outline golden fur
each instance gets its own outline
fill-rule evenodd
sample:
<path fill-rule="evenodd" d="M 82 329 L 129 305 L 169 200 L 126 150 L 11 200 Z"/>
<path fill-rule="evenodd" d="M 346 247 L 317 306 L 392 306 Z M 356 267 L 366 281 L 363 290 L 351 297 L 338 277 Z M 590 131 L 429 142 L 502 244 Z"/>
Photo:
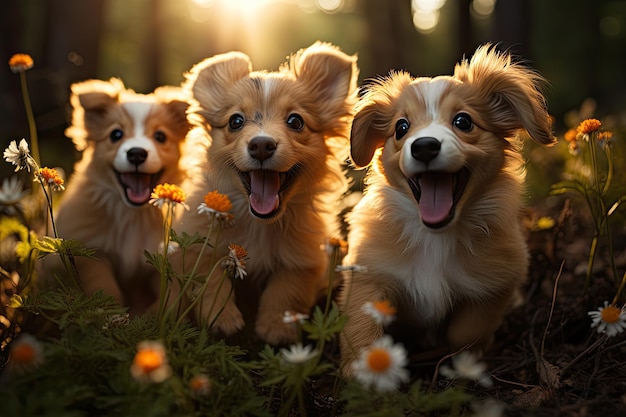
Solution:
<path fill-rule="evenodd" d="M 221 231 L 218 257 L 227 254 L 227 244 L 236 243 L 248 251 L 247 274 L 241 287 L 262 287 L 255 327 L 256 333 L 265 341 L 275 344 L 294 341 L 294 328 L 281 322 L 285 310 L 308 313 L 318 294 L 326 285 L 327 258 L 320 246 L 335 233 L 340 198 L 348 186 L 340 163 L 347 157 L 349 128 L 356 96 L 356 57 L 348 56 L 330 44 L 317 43 L 296 53 L 278 72 L 252 71 L 249 58 L 242 53 L 233 52 L 206 59 L 192 68 L 187 77 L 186 87 L 194 98 L 189 117 L 197 125 L 188 139 L 196 159 L 190 181 L 184 185 L 191 210 L 183 214 L 177 230 L 204 235 L 208 232 L 209 218 L 195 210 L 207 192 L 216 190 L 231 199 L 235 225 Z M 217 287 L 223 272 L 219 269 L 205 292 L 199 319 L 211 323 L 217 311 L 208 309 L 216 297 L 218 306 L 226 305 L 214 324 L 222 334 L 231 335 L 244 327 L 244 318 L 235 303 L 234 295 L 228 298 L 233 283 L 227 279 L 218 295 Z M 200 262 L 199 274 L 209 274 L 210 261 L 206 255 Z M 281 184 L 279 193 L 268 181 L 277 181 L 279 175 Z M 187 253 L 186 258 L 192 265 L 198 255 Z M 262 181 L 266 190 L 258 189 Z"/>
<path fill-rule="evenodd" d="M 178 165 L 182 143 L 189 129 L 185 114 L 188 104 L 181 89 L 176 87 L 160 87 L 147 96 L 125 88 L 118 78 L 109 81 L 90 80 L 72 85 L 71 102 L 73 109 L 71 126 L 65 131 L 79 150 L 83 151 L 82 158 L 76 165 L 55 217 L 59 236 L 84 243 L 85 247 L 95 249 L 97 259 L 82 257 L 75 258 L 83 289 L 90 295 L 100 289 L 114 297 L 134 313 L 143 311 L 156 299 L 159 279 L 156 270 L 145 262 L 144 249 L 154 253 L 163 239 L 163 219 L 160 210 L 147 203 L 152 189 L 157 183 L 175 183 L 183 178 Z M 122 185 L 123 180 L 129 184 Z"/>
<path fill-rule="evenodd" d="M 352 375 L 350 364 L 362 350 L 383 334 L 384 329 L 362 310 L 364 303 L 387 300 L 398 309 L 396 326 L 411 328 L 403 335 L 424 350 L 458 349 L 471 344 L 476 352 L 489 347 L 494 333 L 526 277 L 528 260 L 526 244 L 518 221 L 522 204 L 524 174 L 516 133 L 523 128 L 540 144 L 553 143 L 549 117 L 539 88 L 542 80 L 537 74 L 487 45 L 479 48 L 471 59 L 457 64 L 454 75 L 415 79 L 403 71 L 373 82 L 358 102 L 351 135 L 351 156 L 356 166 L 363 167 L 375 160 L 366 180 L 364 196 L 349 217 L 349 251 L 343 264 L 365 266 L 368 272 L 347 273 L 339 304 L 350 319 L 341 336 L 342 367 L 345 375 Z"/>

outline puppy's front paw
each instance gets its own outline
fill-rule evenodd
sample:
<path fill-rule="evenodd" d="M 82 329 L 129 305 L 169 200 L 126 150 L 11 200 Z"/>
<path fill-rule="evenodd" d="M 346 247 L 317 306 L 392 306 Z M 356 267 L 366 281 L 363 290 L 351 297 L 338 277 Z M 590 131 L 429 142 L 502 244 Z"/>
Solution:
<path fill-rule="evenodd" d="M 214 329 L 216 329 L 225 336 L 229 336 L 234 334 L 241 330 L 245 325 L 243 317 L 241 313 L 237 307 L 232 303 L 228 303 L 220 314 L 215 321 L 214 325 Z"/>
<path fill-rule="evenodd" d="M 274 312 L 272 315 L 270 312 L 260 315 L 256 323 L 255 331 L 263 340 L 272 345 L 290 344 L 296 341 L 297 337 L 296 327 L 292 324 L 284 324 L 282 318 L 282 314 Z"/>

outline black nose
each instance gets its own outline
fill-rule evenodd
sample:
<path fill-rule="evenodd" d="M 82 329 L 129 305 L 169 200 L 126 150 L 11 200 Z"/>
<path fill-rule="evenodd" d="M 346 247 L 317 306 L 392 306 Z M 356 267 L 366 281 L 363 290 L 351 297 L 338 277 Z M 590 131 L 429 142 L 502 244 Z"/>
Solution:
<path fill-rule="evenodd" d="M 132 164 L 138 166 L 145 162 L 146 158 L 147 160 L 148 152 L 144 149 L 135 147 L 130 149 L 127 152 L 127 160 Z"/>
<path fill-rule="evenodd" d="M 249 142 L 248 146 L 248 150 L 251 157 L 261 162 L 262 162 L 271 157 L 274 153 L 277 147 L 276 142 L 272 139 L 268 137 L 263 136 L 259 136 L 254 138 Z"/>
<path fill-rule="evenodd" d="M 414 141 L 411 145 L 411 153 L 414 158 L 422 162 L 427 163 L 431 161 L 436 158 L 439 153 L 441 149 L 441 142 L 436 139 L 432 137 L 422 137 Z"/>

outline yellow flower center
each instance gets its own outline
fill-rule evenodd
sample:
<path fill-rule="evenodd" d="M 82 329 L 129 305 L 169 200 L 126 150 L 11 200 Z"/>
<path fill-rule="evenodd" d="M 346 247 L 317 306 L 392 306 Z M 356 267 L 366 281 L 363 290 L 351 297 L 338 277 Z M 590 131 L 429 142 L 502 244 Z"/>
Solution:
<path fill-rule="evenodd" d="M 370 370 L 377 373 L 381 373 L 386 371 L 390 367 L 391 363 L 391 357 L 388 351 L 384 349 L 380 348 L 374 348 L 368 353 L 367 358 L 367 364 Z"/>
<path fill-rule="evenodd" d="M 204 197 L 204 201 L 206 206 L 218 212 L 229 212 L 232 208 L 232 204 L 229 198 L 225 195 L 220 193 L 216 190 L 217 191 L 208 192 Z"/>
<path fill-rule="evenodd" d="M 382 300 L 373 303 L 373 307 L 379 312 L 384 315 L 388 316 L 395 315 L 397 311 L 397 309 L 390 304 L 388 300 Z"/>
<path fill-rule="evenodd" d="M 153 198 L 157 198 L 169 200 L 175 203 L 182 203 L 185 201 L 186 197 L 182 190 L 177 186 L 173 184 L 163 183 L 165 184 L 159 184 L 154 188 L 152 196 Z"/>
<path fill-rule="evenodd" d="M 134 360 L 134 364 L 140 368 L 141 368 L 144 373 L 150 373 L 157 369 L 163 365 L 163 360 L 162 355 L 158 352 L 154 350 L 150 349 L 146 349 L 138 352 L 135 356 Z"/>
<path fill-rule="evenodd" d="M 555 222 L 551 217 L 545 216 L 544 217 L 540 217 L 537 221 L 537 228 L 541 230 L 545 230 L 554 227 L 555 223 Z"/>
<path fill-rule="evenodd" d="M 619 321 L 621 312 L 621 309 L 618 308 L 614 306 L 609 306 L 605 308 L 604 308 L 601 313 L 602 320 L 607 323 L 615 323 Z"/>
<path fill-rule="evenodd" d="M 28 344 L 22 344 L 15 347 L 11 350 L 11 359 L 17 363 L 22 364 L 30 364 L 35 360 L 36 354 L 34 347 Z"/>
<path fill-rule="evenodd" d="M 583 134 L 588 134 L 598 130 L 601 126 L 601 122 L 599 120 L 595 119 L 587 119 L 583 121 L 582 121 L 577 128 L 577 132 Z"/>

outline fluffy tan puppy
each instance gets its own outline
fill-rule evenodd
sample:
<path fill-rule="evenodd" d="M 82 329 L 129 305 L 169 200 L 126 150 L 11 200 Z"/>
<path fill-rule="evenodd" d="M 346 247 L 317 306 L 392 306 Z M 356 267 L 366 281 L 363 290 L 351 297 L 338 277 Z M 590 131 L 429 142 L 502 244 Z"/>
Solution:
<path fill-rule="evenodd" d="M 157 297 L 159 278 L 155 268 L 145 262 L 144 250 L 155 252 L 163 238 L 163 219 L 160 210 L 148 204 L 153 187 L 158 183 L 175 183 L 183 178 L 178 165 L 182 143 L 189 129 L 185 113 L 188 106 L 181 88 L 162 87 L 147 95 L 139 94 L 124 87 L 123 82 L 115 78 L 108 81 L 90 80 L 72 85 L 71 103 L 73 108 L 71 126 L 65 131 L 79 150 L 83 151 L 82 158 L 75 167 L 55 218 L 60 238 L 76 240 L 95 250 L 96 259 L 81 257 L 75 258 L 82 286 L 89 295 L 100 289 L 114 297 L 134 313 L 143 312 Z"/>
<path fill-rule="evenodd" d="M 235 225 L 221 230 L 218 257 L 227 254 L 229 244 L 236 243 L 248 251 L 247 274 L 243 287 L 262 289 L 255 326 L 256 333 L 264 340 L 273 344 L 292 342 L 296 336 L 293 327 L 281 322 L 285 311 L 308 313 L 327 282 L 328 255 L 319 247 L 336 231 L 341 196 L 348 186 L 341 165 L 348 152 L 348 136 L 356 95 L 357 59 L 326 43 L 316 43 L 296 53 L 277 72 L 253 71 L 249 58 L 242 53 L 233 52 L 206 59 L 192 68 L 187 77 L 186 87 L 195 100 L 190 109 L 190 118 L 197 126 L 190 135 L 191 142 L 206 142 L 205 148 L 195 145 L 196 165 L 192 178 L 183 188 L 189 195 L 188 202 L 192 209 L 183 215 L 178 226 L 179 232 L 207 234 L 209 222 L 206 214 L 199 214 L 194 210 L 202 201 L 206 193 L 216 190 L 231 199 Z M 202 320 L 211 324 L 219 309 L 210 310 L 210 305 L 225 306 L 214 325 L 222 334 L 231 335 L 244 327 L 244 319 L 231 293 L 232 283 L 228 279 L 221 288 L 222 267 L 210 280 L 199 315 Z M 198 272 L 207 275 L 212 267 L 209 257 L 201 258 Z M 198 254 L 188 254 L 186 258 L 192 265 Z"/>
<path fill-rule="evenodd" d="M 410 339 L 424 349 L 438 348 L 457 349 L 470 344 L 478 351 L 489 347 L 494 333 L 527 275 L 528 255 L 519 220 L 522 201 L 524 173 L 516 135 L 523 128 L 537 142 L 550 145 L 554 140 L 543 96 L 540 92 L 541 77 L 521 64 L 512 62 L 511 57 L 486 45 L 479 48 L 470 61 L 463 60 L 455 68 L 454 75 L 431 78 L 414 78 L 402 71 L 373 82 L 359 100 L 351 134 L 351 157 L 358 168 L 375 161 L 367 177 L 365 194 L 349 217 L 349 252 L 343 264 L 365 266 L 368 272 L 348 273 L 340 302 L 350 319 L 341 336 L 342 370 L 347 376 L 352 373 L 351 363 L 361 351 L 382 335 L 385 329 L 363 310 L 364 303 L 386 300 L 397 308 L 397 325 L 411 329 Z"/>

